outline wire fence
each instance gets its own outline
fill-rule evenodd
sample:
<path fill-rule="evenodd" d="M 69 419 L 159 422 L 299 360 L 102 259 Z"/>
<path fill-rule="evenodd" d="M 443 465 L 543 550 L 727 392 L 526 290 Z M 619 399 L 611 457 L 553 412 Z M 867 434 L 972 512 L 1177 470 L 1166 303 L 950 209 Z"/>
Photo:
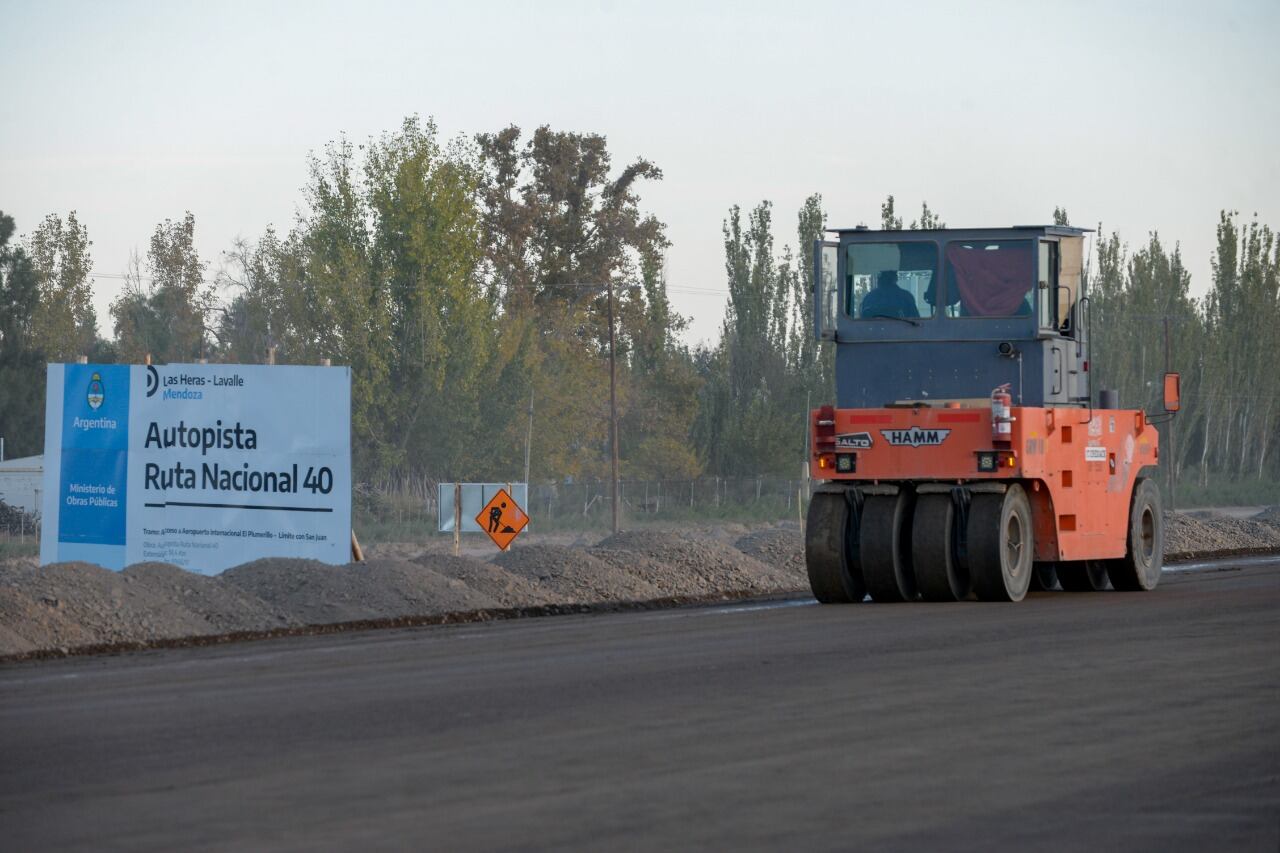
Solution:
<path fill-rule="evenodd" d="M 38 541 L 40 526 L 39 514 L 25 511 L 22 507 L 12 505 L 0 500 L 0 534 L 20 542 L 24 542 L 29 538 L 35 537 Z"/>
<path fill-rule="evenodd" d="M 791 517 L 809 502 L 810 481 L 805 478 L 756 477 L 708 477 L 687 479 L 623 480 L 619 482 L 619 510 L 628 516 L 654 518 L 722 515 L 736 511 Z M 611 517 L 611 489 L 609 480 L 567 480 L 530 484 L 526 512 L 536 519 L 570 525 L 575 522 L 594 523 Z M 376 518 L 406 520 L 420 514 L 434 519 L 438 511 L 437 481 L 422 477 L 386 480 L 356 488 L 355 508 Z"/>
<path fill-rule="evenodd" d="M 708 477 L 687 479 L 624 480 L 619 482 L 619 513 L 633 521 L 644 520 L 716 518 L 798 519 L 811 494 L 810 482 L 804 478 L 754 477 Z M 438 481 L 424 476 L 358 484 L 353 490 L 353 514 L 357 520 L 410 526 L 424 533 L 436 530 L 438 519 Z M 526 511 L 539 523 L 563 528 L 594 527 L 607 524 L 612 514 L 610 481 L 594 480 L 531 483 Z M 40 517 L 0 504 L 0 544 L 30 548 L 40 542 Z"/>
<path fill-rule="evenodd" d="M 798 501 L 808 502 L 809 480 L 761 477 L 716 477 L 685 480 L 643 480 L 619 482 L 619 507 L 626 514 L 658 516 L 710 513 L 736 508 L 774 509 L 783 512 L 795 510 Z M 611 486 L 608 480 L 573 483 L 535 484 L 530 487 L 530 513 L 539 512 L 544 518 L 562 520 L 611 514 Z"/>

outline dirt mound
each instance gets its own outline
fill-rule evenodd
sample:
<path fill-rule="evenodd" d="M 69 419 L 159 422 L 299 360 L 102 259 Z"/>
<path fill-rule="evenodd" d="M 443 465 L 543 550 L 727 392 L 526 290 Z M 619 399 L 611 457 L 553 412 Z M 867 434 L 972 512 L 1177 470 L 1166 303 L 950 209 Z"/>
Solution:
<path fill-rule="evenodd" d="M 785 570 L 768 566 L 728 545 L 713 539 L 695 537 L 669 531 L 631 531 L 617 534 L 602 541 L 592 553 L 626 551 L 648 558 L 627 569 L 660 589 L 664 595 L 703 596 L 726 592 L 754 591 L 763 592 L 796 588 L 796 582 Z"/>
<path fill-rule="evenodd" d="M 0 576 L 7 570 L 17 570 L 29 568 L 34 568 L 38 566 L 38 558 L 35 556 L 12 556 L 0 559 Z"/>
<path fill-rule="evenodd" d="M 1271 526 L 1280 527 L 1280 506 L 1270 506 L 1265 508 L 1251 518 L 1250 520 Z"/>
<path fill-rule="evenodd" d="M 1212 520 L 1220 517 L 1218 512 L 1207 510 L 1197 510 L 1181 513 L 1193 519 L 1204 521 Z"/>
<path fill-rule="evenodd" d="M 594 547 L 588 550 L 592 557 L 605 563 L 630 578 L 640 580 L 654 588 L 654 597 L 686 596 L 704 594 L 695 592 L 691 586 L 681 591 L 680 584 L 673 582 L 679 578 L 679 573 L 666 564 L 636 551 L 598 547 Z"/>
<path fill-rule="evenodd" d="M 420 555 L 411 561 L 445 577 L 460 581 L 470 588 L 491 597 L 502 607 L 521 607 L 541 605 L 565 600 L 524 577 L 513 573 L 499 566 L 472 558 L 433 553 Z"/>
<path fill-rule="evenodd" d="M 67 562 L 38 567 L 7 564 L 0 572 L 0 587 L 7 587 L 52 610 L 84 632 L 75 644 L 145 641 L 182 636 L 216 633 L 214 626 L 195 612 L 148 588 L 131 577 L 89 563 Z M 53 634 L 66 628 L 65 623 L 50 620 L 49 629 Z M 3 623 L 13 631 L 15 627 L 6 619 Z M 44 647 L 55 643 L 42 641 L 37 644 Z"/>
<path fill-rule="evenodd" d="M 490 562 L 407 545 L 376 550 L 376 559 L 339 567 L 311 560 L 279 558 L 257 560 L 209 578 L 162 563 L 136 564 L 119 573 L 81 562 L 39 567 L 30 556 L 0 560 L 0 655 L 100 644 L 144 642 L 214 634 L 545 604 L 641 601 L 667 597 L 712 597 L 734 593 L 769 593 L 807 589 L 802 535 L 795 521 L 747 529 L 741 525 L 627 532 L 609 537 L 593 547 L 555 543 L 521 544 Z M 1166 514 L 1166 555 L 1173 557 L 1280 547 L 1280 507 L 1272 507 L 1249 519 Z"/>
<path fill-rule="evenodd" d="M 733 543 L 735 548 L 765 564 L 781 570 L 801 584 L 807 583 L 807 574 L 804 551 L 804 541 L 798 523 L 759 528 L 740 537 Z"/>
<path fill-rule="evenodd" d="M 20 654 L 36 650 L 41 647 L 30 641 L 26 637 L 7 627 L 4 623 L 0 622 L 0 655 L 9 655 Z M 5 606 L 0 601 L 0 607 Z"/>
<path fill-rule="evenodd" d="M 424 552 L 435 543 L 422 544 L 411 542 L 406 543 L 392 542 L 390 543 L 373 543 L 363 547 L 363 554 L 366 560 L 387 559 L 413 560 L 417 556 Z M 451 547 L 451 542 L 434 545 L 443 554 L 443 547 Z"/>
<path fill-rule="evenodd" d="M 428 567 L 408 561 L 388 559 L 348 564 L 344 569 L 357 572 L 362 570 L 368 573 L 367 583 L 376 588 L 385 588 L 402 596 L 406 606 L 397 612 L 381 612 L 378 618 L 399 615 L 420 615 L 486 609 L 501 606 L 495 598 L 470 586 L 461 580 L 440 574 Z"/>
<path fill-rule="evenodd" d="M 751 528 L 742 523 L 730 522 L 723 522 L 715 525 L 705 525 L 680 529 L 679 534 L 699 541 L 714 540 L 730 545 L 749 532 Z"/>
<path fill-rule="evenodd" d="M 274 610 L 297 624 L 314 625 L 498 607 L 495 600 L 457 580 L 445 577 L 418 564 L 392 559 L 382 559 L 336 566 L 313 560 L 286 558 L 264 558 L 231 569 L 219 576 L 228 583 L 264 601 Z"/>
<path fill-rule="evenodd" d="M 496 565 L 537 585 L 557 600 L 574 602 L 631 601 L 658 598 L 665 594 L 654 585 L 584 551 L 555 545 L 534 545 L 515 548 L 499 555 L 495 560 Z"/>
<path fill-rule="evenodd" d="M 123 570 L 126 580 L 131 580 L 141 588 L 201 616 L 220 633 L 267 630 L 293 625 L 290 619 L 255 595 L 225 581 L 219 576 L 208 576 L 192 573 L 172 564 L 160 562 L 146 562 L 132 565 Z"/>
<path fill-rule="evenodd" d="M 1178 513 L 1165 513 L 1165 556 L 1193 553 L 1280 547 L 1280 526 L 1274 526 L 1255 519 L 1240 519 L 1222 516 L 1209 519 L 1201 519 Z"/>
<path fill-rule="evenodd" d="M 97 642 L 97 638 L 66 613 L 62 600 L 51 597 L 36 599 L 8 586 L 0 586 L 0 655 L 16 654 L 42 648 L 68 648 Z"/>

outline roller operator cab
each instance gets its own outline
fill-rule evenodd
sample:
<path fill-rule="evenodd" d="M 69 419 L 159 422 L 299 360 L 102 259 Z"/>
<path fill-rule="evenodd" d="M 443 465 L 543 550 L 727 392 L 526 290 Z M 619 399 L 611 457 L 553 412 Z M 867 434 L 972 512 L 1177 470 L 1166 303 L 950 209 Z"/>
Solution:
<path fill-rule="evenodd" d="M 1090 310 L 1083 269 L 1085 231 L 1068 227 L 897 231 L 839 230 L 814 246 L 814 320 L 816 336 L 836 346 L 836 400 L 810 413 L 810 468 L 817 485 L 806 524 L 806 560 L 813 593 L 822 602 L 938 600 L 1021 600 L 1030 588 L 1150 590 L 1158 584 L 1163 560 L 1163 521 L 1159 489 L 1145 475 L 1159 462 L 1159 434 L 1143 411 L 1118 408 L 1114 393 L 1092 388 L 1089 369 Z M 1177 377 L 1166 380 L 1166 410 L 1176 409 Z"/>

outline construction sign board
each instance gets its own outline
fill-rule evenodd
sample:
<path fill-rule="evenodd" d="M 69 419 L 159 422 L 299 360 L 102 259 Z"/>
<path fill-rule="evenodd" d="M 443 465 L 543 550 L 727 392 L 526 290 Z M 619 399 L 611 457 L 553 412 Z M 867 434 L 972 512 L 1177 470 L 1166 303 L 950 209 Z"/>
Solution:
<path fill-rule="evenodd" d="M 490 500 L 476 517 L 475 521 L 499 548 L 505 551 L 528 523 L 529 519 L 527 515 L 505 489 L 500 489 Z"/>
<path fill-rule="evenodd" d="M 164 365 L 50 364 L 47 375 L 41 564 L 81 559 L 115 570 L 142 561 L 162 561 L 208 575 L 262 557 L 299 557 L 340 564 L 350 560 L 351 506 L 350 423 L 350 370 L 346 367 L 179 364 Z"/>

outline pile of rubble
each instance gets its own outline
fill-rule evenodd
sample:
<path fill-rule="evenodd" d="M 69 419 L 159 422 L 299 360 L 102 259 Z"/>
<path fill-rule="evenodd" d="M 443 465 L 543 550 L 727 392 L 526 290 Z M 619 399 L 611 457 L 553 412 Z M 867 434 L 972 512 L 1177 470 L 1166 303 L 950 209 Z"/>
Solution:
<path fill-rule="evenodd" d="M 583 536 L 558 545 L 550 541 L 521 543 L 489 560 L 440 553 L 440 548 L 402 544 L 373 548 L 371 560 L 340 566 L 289 558 L 259 559 L 210 578 L 163 563 L 137 564 L 117 573 L 83 562 L 38 567 L 34 558 L 0 560 L 0 657 L 97 646 L 144 644 L 173 639 L 259 633 L 338 624 L 542 608 L 667 600 L 699 600 L 807 591 L 802 532 L 797 522 L 772 525 L 629 531 L 605 538 Z M 1280 549 L 1280 508 L 1269 508 L 1251 519 L 1171 513 L 1166 522 L 1166 555 L 1171 559 Z"/>

